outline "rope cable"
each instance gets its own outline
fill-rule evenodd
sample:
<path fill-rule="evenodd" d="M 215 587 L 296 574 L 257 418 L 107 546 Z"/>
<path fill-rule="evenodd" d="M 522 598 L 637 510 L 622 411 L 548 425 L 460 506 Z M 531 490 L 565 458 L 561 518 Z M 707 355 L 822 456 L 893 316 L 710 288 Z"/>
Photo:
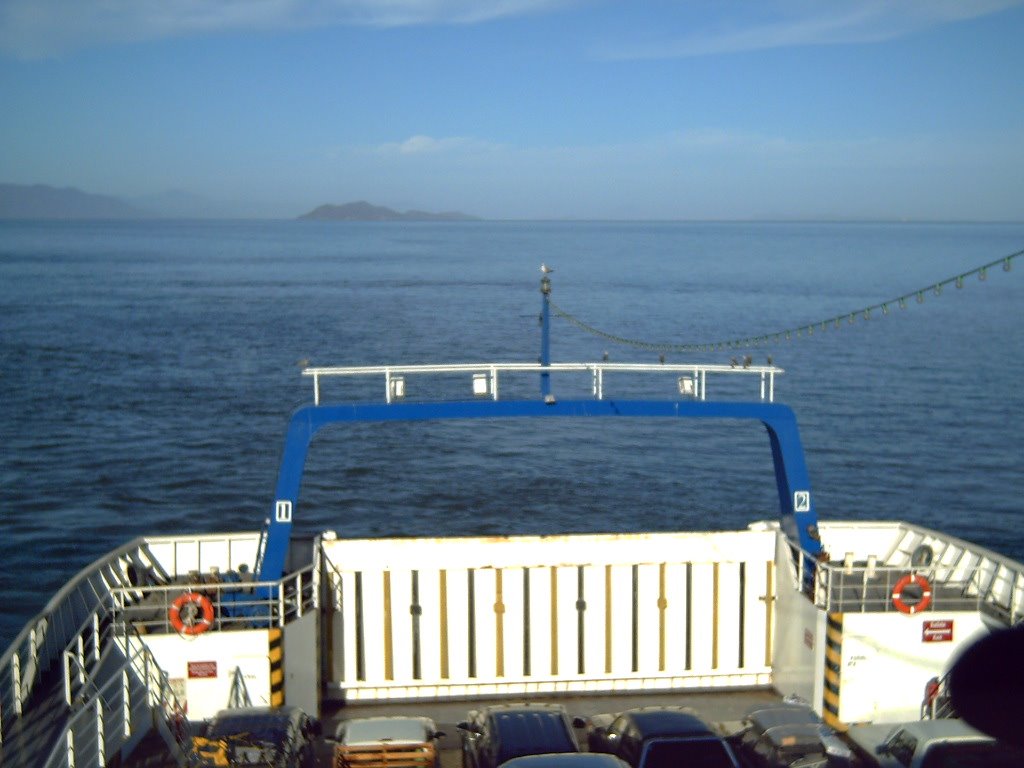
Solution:
<path fill-rule="evenodd" d="M 942 295 L 943 288 L 952 284 L 958 289 L 962 289 L 966 278 L 976 275 L 980 281 L 986 281 L 988 269 L 1000 266 L 1005 273 L 1011 271 L 1013 261 L 1024 254 L 1024 249 L 933 284 L 857 310 L 803 325 L 762 335 L 701 343 L 676 344 L 652 342 L 624 337 L 606 332 L 588 324 L 560 307 L 549 297 L 550 308 L 555 314 L 584 331 L 614 343 L 651 351 L 666 352 L 699 352 L 750 347 L 813 335 L 817 326 L 823 332 L 831 325 L 839 329 L 844 318 L 852 325 L 860 315 L 865 320 L 869 320 L 873 311 L 880 311 L 884 317 L 890 314 L 891 305 L 896 305 L 900 309 L 906 309 L 911 298 L 921 305 L 925 300 L 925 293 L 930 291 L 937 297 Z"/>

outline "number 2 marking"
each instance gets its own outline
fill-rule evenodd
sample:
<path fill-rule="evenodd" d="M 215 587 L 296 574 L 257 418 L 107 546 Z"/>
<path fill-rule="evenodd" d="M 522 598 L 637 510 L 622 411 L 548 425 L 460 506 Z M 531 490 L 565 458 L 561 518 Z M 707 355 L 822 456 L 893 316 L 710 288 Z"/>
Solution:
<path fill-rule="evenodd" d="M 794 512 L 810 512 L 810 491 L 796 491 L 794 494 L 794 499 L 793 503 L 794 507 Z"/>

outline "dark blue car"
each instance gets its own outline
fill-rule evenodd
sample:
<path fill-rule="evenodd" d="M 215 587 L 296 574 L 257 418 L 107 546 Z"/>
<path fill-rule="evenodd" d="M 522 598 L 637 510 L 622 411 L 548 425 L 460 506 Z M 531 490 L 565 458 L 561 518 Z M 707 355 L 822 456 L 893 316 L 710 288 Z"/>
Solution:
<path fill-rule="evenodd" d="M 511 759 L 527 755 L 578 752 L 578 747 L 563 706 L 551 704 L 511 704 L 490 706 L 469 712 L 468 719 L 457 724 L 461 736 L 463 768 L 496 768 Z"/>
<path fill-rule="evenodd" d="M 633 768 L 680 768 L 684 766 L 700 766 L 704 768 L 738 768 L 738 763 L 730 747 L 713 729 L 692 710 L 673 707 L 651 707 L 631 710 L 615 715 L 599 715 L 577 724 L 588 727 L 587 739 L 589 751 L 610 753 L 621 758 Z"/>

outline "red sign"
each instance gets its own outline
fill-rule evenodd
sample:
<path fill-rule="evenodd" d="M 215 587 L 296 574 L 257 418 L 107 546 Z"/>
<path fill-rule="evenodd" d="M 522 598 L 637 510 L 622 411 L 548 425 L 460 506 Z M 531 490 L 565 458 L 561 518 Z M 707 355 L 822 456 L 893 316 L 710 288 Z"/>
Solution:
<path fill-rule="evenodd" d="M 925 620 L 922 626 L 922 642 L 951 642 L 953 639 L 953 620 Z"/>
<path fill-rule="evenodd" d="M 199 661 L 197 662 L 188 662 L 187 666 L 188 676 L 190 679 L 201 678 L 217 678 L 217 661 Z"/>

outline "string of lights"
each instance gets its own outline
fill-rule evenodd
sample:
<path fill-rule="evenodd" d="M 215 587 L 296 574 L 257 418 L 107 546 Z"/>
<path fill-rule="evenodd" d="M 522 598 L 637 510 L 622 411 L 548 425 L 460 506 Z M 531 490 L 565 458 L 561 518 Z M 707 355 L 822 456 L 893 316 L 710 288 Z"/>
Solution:
<path fill-rule="evenodd" d="M 859 319 L 868 320 L 877 313 L 887 317 L 894 307 L 903 310 L 912 305 L 924 303 L 926 294 L 930 293 L 937 297 L 942 295 L 944 289 L 952 285 L 957 289 L 962 289 L 967 279 L 975 276 L 981 281 L 986 281 L 989 271 L 999 267 L 1005 272 L 1011 271 L 1013 261 L 1024 255 L 1024 249 L 925 287 L 879 303 L 808 324 L 762 335 L 701 343 L 678 344 L 670 343 L 659 343 L 627 338 L 608 333 L 592 326 L 564 310 L 550 300 L 550 306 L 554 313 L 584 331 L 614 343 L 651 351 L 666 352 L 696 352 L 755 347 L 778 343 L 827 331 L 829 327 L 840 328 L 844 323 L 853 324 Z"/>

